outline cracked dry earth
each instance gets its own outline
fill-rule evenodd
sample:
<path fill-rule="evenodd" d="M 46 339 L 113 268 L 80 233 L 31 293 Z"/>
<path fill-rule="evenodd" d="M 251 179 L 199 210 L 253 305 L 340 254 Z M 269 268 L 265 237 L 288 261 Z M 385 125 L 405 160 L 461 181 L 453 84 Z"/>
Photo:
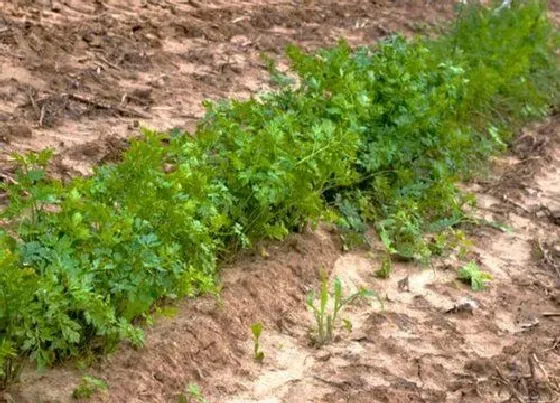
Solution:
<path fill-rule="evenodd" d="M 20 381 L 0 397 L 7 402 L 72 402 L 72 392 L 85 373 L 107 381 L 109 391 L 96 393 L 90 401 L 121 402 L 178 402 L 190 381 L 198 384 L 208 402 L 555 402 L 560 400 L 560 116 L 554 115 L 544 122 L 524 129 L 509 155 L 495 159 L 489 176 L 464 186 L 477 195 L 478 205 L 474 214 L 487 220 L 507 224 L 509 231 L 485 227 L 466 228 L 474 244 L 469 256 L 495 278 L 487 291 L 474 292 L 456 279 L 456 270 L 463 263 L 452 257 L 434 260 L 430 267 L 395 261 L 390 279 L 382 280 L 373 276 L 382 255 L 373 239 L 371 249 L 343 253 L 336 231 L 326 225 L 291 236 L 286 242 L 261 244 L 266 256 L 249 250 L 223 269 L 221 299 L 207 297 L 180 302 L 173 317 L 157 317 L 154 326 L 147 330 L 147 346 L 138 351 L 122 343 L 118 351 L 80 372 L 72 362 L 41 373 L 27 368 Z M 342 35 L 354 43 L 366 43 L 394 30 L 414 30 L 414 21 L 432 23 L 449 11 L 445 7 L 425 6 L 425 2 L 355 1 L 342 2 L 216 1 L 57 1 L 52 9 L 47 1 L 18 0 L 0 3 L 0 131 L 3 157 L 12 151 L 54 146 L 58 153 L 55 168 L 60 175 L 87 173 L 92 164 L 117 159 L 128 135 L 136 134 L 135 121 L 156 128 L 189 127 L 203 112 L 199 102 L 204 98 L 243 97 L 266 88 L 266 75 L 258 56 L 262 50 L 279 56 L 283 45 L 294 41 L 311 48 L 329 44 Z M 377 291 L 381 301 L 355 302 L 342 313 L 352 324 L 352 332 L 340 329 L 340 340 L 317 350 L 309 344 L 308 330 L 313 323 L 305 304 L 305 293 L 318 286 L 321 269 L 341 278 L 346 294 L 362 286 Z M 262 365 L 253 361 L 250 326 L 258 320 L 265 325 L 260 345 L 266 356 Z M 470 310 L 452 309 L 466 303 Z"/>

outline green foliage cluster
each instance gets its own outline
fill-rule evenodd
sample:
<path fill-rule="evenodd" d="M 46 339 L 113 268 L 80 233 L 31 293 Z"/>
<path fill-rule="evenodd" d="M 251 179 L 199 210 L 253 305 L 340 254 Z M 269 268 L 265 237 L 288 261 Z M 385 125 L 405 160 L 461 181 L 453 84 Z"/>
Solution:
<path fill-rule="evenodd" d="M 323 274 L 318 301 L 316 301 L 316 294 L 314 290 L 310 291 L 306 297 L 306 303 L 308 307 L 312 312 L 315 320 L 315 334 L 312 334 L 312 338 L 315 345 L 319 347 L 333 341 L 337 323 L 341 309 L 346 305 L 359 298 L 363 298 L 372 297 L 377 295 L 372 291 L 362 288 L 355 293 L 348 296 L 344 297 L 342 289 L 342 283 L 337 276 L 333 282 L 333 292 L 330 296 L 328 286 L 328 278 Z M 344 320 L 346 327 L 351 328 L 351 322 Z M 332 308 L 327 308 L 330 299 L 332 302 Z"/>
<path fill-rule="evenodd" d="M 186 393 L 180 393 L 178 397 L 178 402 L 181 403 L 197 402 L 198 403 L 206 403 L 206 400 L 203 395 L 201 389 L 199 385 L 191 382 L 186 387 Z"/>
<path fill-rule="evenodd" d="M 263 327 L 262 323 L 260 322 L 255 322 L 257 323 L 252 324 L 250 329 L 253 336 L 254 344 L 254 357 L 255 361 L 260 362 L 264 360 L 265 356 L 264 352 L 260 349 L 260 337 L 262 333 Z"/>
<path fill-rule="evenodd" d="M 493 278 L 490 274 L 482 271 L 475 261 L 471 261 L 465 265 L 458 270 L 458 275 L 459 279 L 471 286 L 472 290 L 477 291 L 483 290 L 487 288 L 488 284 Z"/>
<path fill-rule="evenodd" d="M 379 278 L 386 279 L 390 277 L 392 270 L 392 264 L 390 256 L 384 256 L 383 258 L 382 256 L 381 264 L 380 268 L 375 271 L 375 276 Z"/>
<path fill-rule="evenodd" d="M 476 171 L 490 154 L 503 150 L 518 126 L 529 119 L 544 116 L 558 97 L 557 35 L 548 21 L 544 2 L 527 0 L 497 14 L 478 5 L 461 7 L 456 20 L 440 38 L 408 41 L 396 35 L 376 45 L 352 50 L 347 44 L 309 54 L 291 46 L 287 53 L 299 78 L 297 87 L 275 71 L 280 88 L 257 99 L 207 104 L 208 112 L 194 134 L 144 132 L 143 138 L 133 141 L 121 163 L 97 167 L 93 175 L 63 183 L 45 176 L 50 151 L 17 156 L 18 172 L 14 184 L 4 185 L 10 199 L 0 237 L 0 384 L 14 377 L 21 360 L 30 358 L 42 367 L 75 356 L 105 352 L 123 339 L 140 346 L 144 338 L 138 326 L 157 302 L 214 291 L 219 257 L 262 238 L 279 239 L 311 222 L 331 217 L 348 234 L 364 232 L 367 223 L 374 223 L 389 252 L 406 258 L 427 259 L 434 250 L 423 234 L 457 226 L 463 219 L 462 207 L 470 201 L 453 184 Z"/>
<path fill-rule="evenodd" d="M 88 399 L 92 397 L 96 392 L 101 391 L 106 391 L 108 387 L 106 382 L 100 379 L 94 377 L 88 376 L 83 376 L 77 388 L 73 390 L 72 397 L 75 399 Z"/>

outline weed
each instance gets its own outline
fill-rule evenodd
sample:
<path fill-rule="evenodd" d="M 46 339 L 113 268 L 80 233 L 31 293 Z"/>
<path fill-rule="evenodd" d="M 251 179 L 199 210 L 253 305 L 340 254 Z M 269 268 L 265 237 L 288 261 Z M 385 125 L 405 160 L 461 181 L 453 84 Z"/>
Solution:
<path fill-rule="evenodd" d="M 429 245 L 430 249 L 435 256 L 442 256 L 453 251 L 457 252 L 457 257 L 462 258 L 465 256 L 472 246 L 472 241 L 467 238 L 463 230 L 455 229 L 448 229 L 436 234 L 431 241 Z"/>
<path fill-rule="evenodd" d="M 72 397 L 75 399 L 88 399 L 92 397 L 95 392 L 107 390 L 107 383 L 100 379 L 93 377 L 89 376 L 85 376 L 81 378 L 80 383 L 77 388 L 73 390 Z"/>
<path fill-rule="evenodd" d="M 468 284 L 471 285 L 472 289 L 476 291 L 482 290 L 487 287 L 488 282 L 492 280 L 492 276 L 488 273 L 481 271 L 480 267 L 473 261 L 472 261 L 459 269 L 458 273 L 459 279 Z"/>
<path fill-rule="evenodd" d="M 2 340 L 0 346 L 0 363 L 4 364 L 0 368 L 0 390 L 6 388 L 8 384 L 16 379 L 19 375 L 22 368 L 22 360 L 17 355 L 15 350 L 11 344 L 7 340 Z"/>
<path fill-rule="evenodd" d="M 387 255 L 382 257 L 381 263 L 381 267 L 375 272 L 375 276 L 379 278 L 386 279 L 390 277 L 392 270 L 392 264 L 390 255 Z"/>
<path fill-rule="evenodd" d="M 365 244 L 365 239 L 363 234 L 355 231 L 343 231 L 340 236 L 341 238 L 343 251 L 347 251 L 355 249 Z"/>
<path fill-rule="evenodd" d="M 206 401 L 202 394 L 202 392 L 199 385 L 191 382 L 187 386 L 187 392 L 189 396 L 188 399 L 185 394 L 180 394 L 179 399 L 179 403 L 197 402 L 198 403 L 206 403 Z"/>
<path fill-rule="evenodd" d="M 342 296 L 342 285 L 339 278 L 334 278 L 333 295 L 329 296 L 327 276 L 322 276 L 318 306 L 316 303 L 316 295 L 313 290 L 306 296 L 306 303 L 314 315 L 316 327 L 316 335 L 313 342 L 318 346 L 330 343 L 333 339 L 339 313 L 344 306 L 350 303 L 357 298 L 373 297 L 375 293 L 366 289 L 361 289 L 357 292 L 347 297 Z M 326 310 L 330 297 L 333 301 L 331 310 Z M 344 325 L 347 329 L 351 329 L 351 323 L 345 320 Z"/>
<path fill-rule="evenodd" d="M 262 362 L 264 359 L 265 355 L 263 351 L 260 351 L 259 339 L 263 329 L 262 323 L 258 322 L 251 325 L 251 331 L 253 336 L 254 342 L 254 359 L 258 362 Z"/>
<path fill-rule="evenodd" d="M 284 74 L 279 71 L 276 66 L 276 62 L 266 54 L 262 53 L 260 56 L 261 59 L 265 64 L 270 76 L 270 80 L 271 84 L 278 87 L 283 88 L 289 87 L 291 85 L 295 84 L 295 81 L 291 78 Z"/>

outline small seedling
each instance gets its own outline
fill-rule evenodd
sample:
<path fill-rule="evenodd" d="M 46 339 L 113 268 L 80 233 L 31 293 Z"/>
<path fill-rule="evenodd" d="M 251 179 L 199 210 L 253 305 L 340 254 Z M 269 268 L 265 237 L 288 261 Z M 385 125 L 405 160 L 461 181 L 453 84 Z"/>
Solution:
<path fill-rule="evenodd" d="M 263 328 L 262 323 L 258 322 L 251 325 L 251 331 L 253 335 L 254 343 L 254 359 L 258 362 L 262 362 L 264 359 L 264 352 L 260 351 L 259 339 Z"/>
<path fill-rule="evenodd" d="M 72 397 L 75 399 L 89 399 L 92 395 L 98 391 L 107 391 L 107 384 L 105 381 L 89 376 L 83 376 L 77 388 L 73 390 Z"/>
<path fill-rule="evenodd" d="M 386 279 L 390 277 L 392 270 L 392 264 L 391 259 L 389 255 L 387 255 L 382 258 L 381 265 L 381 267 L 375 272 L 375 276 L 379 278 Z"/>
<path fill-rule="evenodd" d="M 186 392 L 190 396 L 188 397 L 183 393 L 180 394 L 178 398 L 178 402 L 181 403 L 195 402 L 200 403 L 206 403 L 206 401 L 202 394 L 200 387 L 198 384 L 192 382 L 187 385 Z"/>
<path fill-rule="evenodd" d="M 335 278 L 334 283 L 333 307 L 331 312 L 327 312 L 327 306 L 329 299 L 328 282 L 326 277 L 322 277 L 319 303 L 318 307 L 315 302 L 316 296 L 313 290 L 307 295 L 306 302 L 314 315 L 316 323 L 316 335 L 314 338 L 315 345 L 320 346 L 326 344 L 332 341 L 334 337 L 334 332 L 338 316 L 342 308 L 357 298 L 374 296 L 375 292 L 362 288 L 357 292 L 345 298 L 342 296 L 342 284 L 339 278 Z M 344 323 L 346 329 L 351 329 L 351 323 L 347 319 Z"/>
<path fill-rule="evenodd" d="M 473 261 L 460 268 L 458 273 L 459 279 L 466 283 L 471 285 L 472 289 L 476 291 L 482 290 L 486 288 L 489 281 L 492 280 L 492 276 L 488 273 L 481 271 L 480 267 Z"/>
<path fill-rule="evenodd" d="M 347 319 L 343 318 L 342 321 L 342 327 L 348 331 L 350 334 L 352 331 L 353 326 L 351 321 Z"/>

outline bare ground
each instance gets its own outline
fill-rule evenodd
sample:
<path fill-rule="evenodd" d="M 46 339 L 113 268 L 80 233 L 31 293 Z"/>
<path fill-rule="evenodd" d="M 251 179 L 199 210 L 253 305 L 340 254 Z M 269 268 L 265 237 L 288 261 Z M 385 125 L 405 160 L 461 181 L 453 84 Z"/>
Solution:
<path fill-rule="evenodd" d="M 352 43 L 369 43 L 390 32 L 403 31 L 413 32 L 434 24 L 449 12 L 451 4 L 434 6 L 425 1 L 352 0 L 343 2 L 326 0 L 292 1 L 251 0 L 247 1 L 113 0 L 4 0 L 0 6 L 0 144 L 3 150 L 0 166 L 10 166 L 6 157 L 13 151 L 36 150 L 47 146 L 57 149 L 57 172 L 64 175 L 87 173 L 92 164 L 115 159 L 124 145 L 123 139 L 138 132 L 137 125 L 164 130 L 178 127 L 191 129 L 204 112 L 200 102 L 205 99 L 242 98 L 267 88 L 267 75 L 259 55 L 264 52 L 274 57 L 282 55 L 285 44 L 296 42 L 308 49 L 333 44 L 342 36 Z"/>
<path fill-rule="evenodd" d="M 560 118 L 557 114 L 545 122 L 525 130 L 508 156 L 495 159 L 490 177 L 465 186 L 478 195 L 478 216 L 509 224 L 511 233 L 489 228 L 473 228 L 470 232 L 475 244 L 470 256 L 495 277 L 488 291 L 474 292 L 455 279 L 460 262 L 453 258 L 435 260 L 432 268 L 396 262 L 390 279 L 378 280 L 372 274 L 380 265 L 377 248 L 343 253 L 336 232 L 325 226 L 290 237 L 286 242 L 266 244 L 267 258 L 249 251 L 223 270 L 223 290 L 219 301 L 210 297 L 181 302 L 174 317 L 159 317 L 147 333 L 147 346 L 138 352 L 126 345 L 82 373 L 72 363 L 42 373 L 26 369 L 20 382 L 2 396 L 8 402 L 67 402 L 84 372 L 107 381 L 110 390 L 95 395 L 93 401 L 130 402 L 176 402 L 190 381 L 198 384 L 209 402 L 444 402 L 560 401 Z M 203 112 L 199 102 L 204 98 L 245 97 L 266 87 L 266 75 L 258 56 L 261 50 L 279 55 L 284 44 L 295 41 L 310 48 L 332 43 L 342 35 L 354 43 L 365 43 L 396 29 L 411 31 L 446 15 L 449 8 L 426 6 L 421 2 L 345 1 L 271 2 L 120 1 L 73 1 L 60 2 L 8 1 L 0 5 L 0 97 L 0 133 L 4 142 L 2 156 L 11 151 L 55 146 L 58 152 L 57 173 L 65 174 L 87 173 L 90 165 L 118 157 L 127 136 L 136 134 L 135 121 L 155 128 L 190 127 Z M 377 291 L 383 302 L 357 303 L 343 312 L 352 324 L 352 332 L 340 330 L 340 340 L 319 350 L 310 345 L 308 332 L 313 320 L 305 305 L 306 291 L 317 286 L 321 268 L 341 278 L 348 292 L 362 285 Z M 254 363 L 249 325 L 260 320 L 265 326 L 261 344 L 266 356 L 263 364 Z M 472 312 L 447 311 L 465 302 L 473 307 Z M 398 282 L 408 277 L 408 288 Z"/>

